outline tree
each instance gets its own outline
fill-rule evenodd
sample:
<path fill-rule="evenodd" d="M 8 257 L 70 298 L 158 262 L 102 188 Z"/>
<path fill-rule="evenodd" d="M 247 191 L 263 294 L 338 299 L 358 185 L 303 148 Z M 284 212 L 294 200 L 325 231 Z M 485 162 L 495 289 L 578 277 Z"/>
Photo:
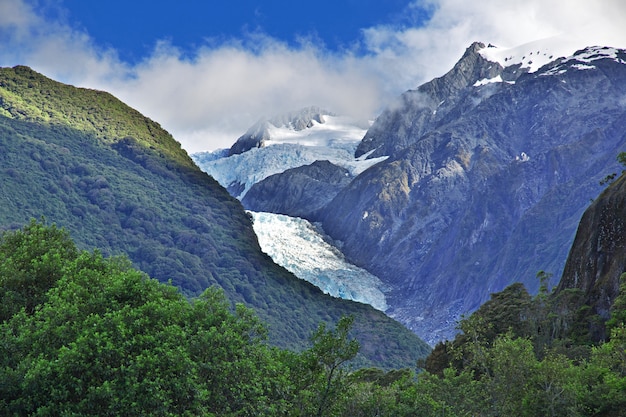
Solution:
<path fill-rule="evenodd" d="M 21 230 L 4 232 L 0 237 L 0 322 L 4 321 L 23 308 L 28 314 L 32 314 L 37 306 L 45 300 L 46 293 L 62 275 L 65 263 L 74 259 L 78 256 L 78 251 L 67 231 L 54 225 L 47 226 L 44 219 L 39 222 L 33 220 Z"/>
<path fill-rule="evenodd" d="M 341 397 L 348 391 L 348 382 L 345 364 L 357 355 L 359 348 L 359 342 L 349 336 L 354 320 L 354 316 L 344 316 L 337 323 L 335 329 L 327 330 L 326 324 L 322 323 L 311 337 L 312 347 L 299 354 L 291 354 L 286 358 L 290 371 L 290 378 L 293 382 L 290 401 L 292 405 L 292 415 L 303 416 L 316 416 L 335 415 L 337 406 Z"/>
<path fill-rule="evenodd" d="M 626 325 L 626 273 L 623 273 L 620 277 L 620 283 L 618 295 L 614 301 L 611 307 L 611 315 L 609 319 L 606 323 L 607 333 L 610 334 L 613 329 Z"/>
<path fill-rule="evenodd" d="M 133 268 L 126 258 L 105 258 L 99 253 L 80 252 L 74 257 L 57 255 L 70 242 L 54 228 L 36 224 L 14 235 L 22 237 L 15 253 L 7 249 L 4 259 L 9 266 L 19 261 L 36 272 L 44 270 L 39 265 L 53 265 L 45 270 L 56 275 L 38 289 L 39 302 L 30 309 L 22 308 L 0 323 L 0 415 L 93 415 L 101 416 L 134 415 L 183 416 L 231 415 L 244 416 L 282 414 L 286 409 L 279 394 L 288 383 L 280 376 L 287 374 L 281 363 L 275 363 L 275 352 L 264 344 L 266 329 L 248 308 L 238 305 L 233 311 L 221 290 L 208 289 L 200 299 L 191 303 L 173 286 L 159 283 Z M 59 237 L 46 253 L 40 239 L 31 239 L 32 235 Z M 0 283 L 15 283 L 2 274 Z M 1 269 L 3 273 L 14 271 L 17 267 Z M 43 261 L 55 259 L 53 263 Z"/>
<path fill-rule="evenodd" d="M 495 407 L 500 415 L 514 415 L 519 414 L 525 397 L 529 391 L 530 382 L 537 368 L 537 362 L 534 352 L 532 343 L 528 338 L 514 338 L 510 332 L 496 339 L 492 348 L 488 352 L 491 377 L 485 380 L 485 384 L 491 395 Z"/>

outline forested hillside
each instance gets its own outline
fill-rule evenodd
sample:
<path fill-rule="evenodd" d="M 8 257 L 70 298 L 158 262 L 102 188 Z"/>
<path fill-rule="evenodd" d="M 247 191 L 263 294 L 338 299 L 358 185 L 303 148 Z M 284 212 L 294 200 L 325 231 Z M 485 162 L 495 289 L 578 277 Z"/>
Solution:
<path fill-rule="evenodd" d="M 626 273 L 607 325 L 611 340 L 596 344 L 581 330 L 580 310 L 567 309 L 584 294 L 579 291 L 552 293 L 546 288 L 547 276 L 540 274 L 542 290 L 533 298 L 520 283 L 509 286 L 460 323 L 461 334 L 453 341 L 440 344 L 422 364 L 427 369 L 416 375 L 411 369 L 388 371 L 356 367 L 353 361 L 360 345 L 351 335 L 354 316 L 342 317 L 334 327 L 318 326 L 305 350 L 297 352 L 269 347 L 265 342 L 266 327 L 250 310 L 239 303 L 233 311 L 221 291 L 212 287 L 190 302 L 172 286 L 159 283 L 133 268 L 124 257 L 105 258 L 98 252 L 79 251 L 64 230 L 32 221 L 22 230 L 4 233 L 0 239 L 0 415 L 32 415 L 305 416 L 618 416 L 626 416 Z"/>
<path fill-rule="evenodd" d="M 302 348 L 307 345 L 309 336 L 319 323 L 335 323 L 342 315 L 355 314 L 355 332 L 362 345 L 363 360 L 385 367 L 408 366 L 427 353 L 429 348 L 400 324 L 367 306 L 331 298 L 276 265 L 260 251 L 250 220 L 239 203 L 210 177 L 200 171 L 172 137 L 158 125 L 105 92 L 75 88 L 55 82 L 25 67 L 0 68 L 0 228 L 17 230 L 31 219 L 45 217 L 46 221 L 66 228 L 81 250 L 97 248 L 105 255 L 126 254 L 136 267 L 162 282 L 171 281 L 185 296 L 196 296 L 214 284 L 222 288 L 229 302 L 241 302 L 252 308 L 268 326 L 270 342 L 283 347 Z"/>

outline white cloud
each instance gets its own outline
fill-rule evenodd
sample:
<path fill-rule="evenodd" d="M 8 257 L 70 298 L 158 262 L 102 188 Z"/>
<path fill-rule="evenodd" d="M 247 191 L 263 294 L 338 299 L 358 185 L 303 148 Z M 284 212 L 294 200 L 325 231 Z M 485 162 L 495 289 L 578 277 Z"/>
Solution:
<path fill-rule="evenodd" d="M 591 45 L 603 45 L 619 47 L 626 47 L 626 3 L 622 0 L 509 0 L 485 0 L 477 1 L 455 0 L 424 0 L 412 2 L 414 6 L 431 7 L 434 11 L 429 22 L 425 26 L 400 29 L 383 26 L 365 29 L 364 34 L 367 44 L 374 53 L 372 64 L 388 70 L 387 77 L 391 80 L 399 80 L 409 86 L 412 80 L 417 84 L 441 75 L 451 68 L 467 46 L 477 40 L 503 47 L 512 47 L 541 39 L 558 36 L 571 42 L 579 48 Z"/>
<path fill-rule="evenodd" d="M 352 57 L 328 55 L 308 44 L 298 49 L 291 49 L 273 39 L 259 38 L 257 42 L 258 51 L 252 52 L 239 44 L 223 45 L 216 49 L 202 48 L 192 60 L 182 58 L 178 50 L 162 43 L 150 58 L 135 68 L 135 79 L 121 80 L 112 88 L 127 102 L 138 107 L 173 131 L 190 141 L 185 147 L 195 150 L 209 147 L 207 137 L 223 147 L 229 146 L 253 123 L 261 117 L 310 105 L 318 105 L 340 113 L 369 118 L 379 105 L 379 86 Z"/>
<path fill-rule="evenodd" d="M 166 43 L 156 41 L 153 53 L 135 66 L 122 62 L 115 51 L 100 48 L 88 34 L 58 21 L 46 20 L 24 0 L 0 0 L 0 66 L 28 65 L 50 77 L 77 85 L 107 90 L 160 123 L 174 135 L 189 152 L 228 146 L 260 117 L 309 105 L 323 106 L 340 113 L 349 113 L 361 117 L 371 117 L 392 97 L 446 72 L 473 41 L 480 40 L 502 46 L 513 46 L 556 35 L 571 39 L 580 39 L 580 47 L 592 44 L 626 47 L 626 4 L 621 0 L 488 0 L 476 1 L 456 0 L 423 0 L 407 3 L 407 7 L 431 8 L 432 18 L 420 27 L 402 27 L 382 26 L 363 29 L 361 47 L 367 51 L 365 57 L 349 51 L 330 53 L 309 40 L 294 48 L 260 34 L 251 34 L 245 39 L 203 46 L 190 57 Z"/>

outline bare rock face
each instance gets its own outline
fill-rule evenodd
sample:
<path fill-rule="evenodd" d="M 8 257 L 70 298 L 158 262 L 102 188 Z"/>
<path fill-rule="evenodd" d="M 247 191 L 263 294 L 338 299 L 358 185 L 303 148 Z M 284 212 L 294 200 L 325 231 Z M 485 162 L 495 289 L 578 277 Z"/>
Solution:
<path fill-rule="evenodd" d="M 409 90 L 400 97 L 395 104 L 383 112 L 376 123 L 370 128 L 355 152 L 356 158 L 372 151 L 368 157 L 375 157 L 389 155 L 394 155 L 396 151 L 401 151 L 428 132 L 446 123 L 452 117 L 458 117 L 458 112 L 473 106 L 458 105 L 467 98 L 467 88 L 472 86 L 478 80 L 494 78 L 505 70 L 499 64 L 487 61 L 478 51 L 486 46 L 481 43 L 474 43 L 468 48 L 463 56 L 450 72 L 425 84 L 414 90 Z"/>
<path fill-rule="evenodd" d="M 341 189 L 348 185 L 352 178 L 346 169 L 335 165 L 327 161 L 316 161 L 309 165 L 287 170 L 282 173 L 273 175 L 255 184 L 248 192 L 242 200 L 242 204 L 248 209 L 254 211 L 261 211 L 282 214 L 314 220 L 316 216 L 317 211 L 333 199 Z"/>
<path fill-rule="evenodd" d="M 626 145 L 626 52 L 604 48 L 588 48 L 567 59 L 557 59 L 532 74 L 503 68 L 479 55 L 480 44 L 473 44 L 450 73 L 403 95 L 399 105 L 384 112 L 369 130 L 355 154 L 390 155 L 388 159 L 361 173 L 322 210 L 320 217 L 327 234 L 343 243 L 342 249 L 350 261 L 369 270 L 392 287 L 388 312 L 431 343 L 452 336 L 458 316 L 472 311 L 496 292 L 515 282 L 523 282 L 532 292 L 538 288 L 536 273 L 541 270 L 552 273 L 556 280 L 561 274 L 581 215 L 600 190 L 599 181 L 607 174 L 618 169 L 615 157 Z M 499 76 L 510 82 L 476 83 L 481 79 Z"/>
<path fill-rule="evenodd" d="M 605 190 L 590 206 L 583 215 L 564 269 L 562 278 L 556 290 L 559 292 L 569 288 L 577 288 L 582 290 L 585 295 L 585 304 L 591 306 L 593 314 L 599 315 L 604 321 L 610 317 L 610 309 L 618 294 L 621 274 L 626 272 L 626 176 L 622 175 L 619 179 Z M 592 329 L 592 333 L 599 339 L 604 338 L 603 329 Z"/>

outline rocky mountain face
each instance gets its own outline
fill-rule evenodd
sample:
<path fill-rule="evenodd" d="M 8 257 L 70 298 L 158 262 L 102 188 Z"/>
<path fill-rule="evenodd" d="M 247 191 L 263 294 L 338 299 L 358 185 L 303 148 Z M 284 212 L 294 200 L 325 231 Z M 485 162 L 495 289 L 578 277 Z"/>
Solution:
<path fill-rule="evenodd" d="M 347 169 L 335 165 L 328 161 L 316 161 L 312 164 L 290 169 L 278 174 L 268 177 L 254 185 L 242 200 L 242 204 L 248 209 L 253 211 L 286 214 L 294 217 L 313 218 L 319 210 L 327 204 L 345 187 L 350 183 L 352 177 Z"/>
<path fill-rule="evenodd" d="M 621 274 L 626 272 L 626 176 L 622 175 L 619 179 L 605 190 L 589 207 L 585 212 L 582 218 L 566 263 L 561 281 L 556 289 L 557 293 L 573 287 L 582 290 L 585 295 L 584 304 L 591 306 L 591 313 L 599 316 L 606 321 L 610 316 L 610 309 L 618 294 Z M 591 330 L 596 339 L 603 339 L 607 336 L 601 326 Z"/>
<path fill-rule="evenodd" d="M 459 104 L 467 94 L 467 87 L 482 79 L 491 79 L 503 72 L 503 68 L 497 63 L 489 62 L 477 52 L 485 46 L 479 43 L 475 43 L 468 48 L 463 56 L 450 72 L 419 87 L 415 90 L 409 90 L 399 97 L 396 103 L 381 114 L 376 122 L 368 131 L 355 152 L 355 156 L 359 157 L 370 152 L 370 157 L 376 156 L 391 155 L 404 149 L 425 134 L 450 120 L 449 114 L 451 110 L 462 111 L 467 107 Z M 459 117 L 458 112 L 451 117 Z"/>
<path fill-rule="evenodd" d="M 398 105 L 385 111 L 367 132 L 355 155 L 391 156 L 357 176 L 313 220 L 321 221 L 327 234 L 343 243 L 342 249 L 348 259 L 374 273 L 393 288 L 388 297 L 388 313 L 431 342 L 451 336 L 458 316 L 476 308 L 493 293 L 514 282 L 524 282 L 531 291 L 539 287 L 535 275 L 541 269 L 560 277 L 579 219 L 588 204 L 600 191 L 599 181 L 617 166 L 615 157 L 626 145 L 626 52 L 609 48 L 587 48 L 570 57 L 556 59 L 534 72 L 527 72 L 518 65 L 506 68 L 483 57 L 484 44 L 473 44 L 450 73 L 403 95 Z"/>

